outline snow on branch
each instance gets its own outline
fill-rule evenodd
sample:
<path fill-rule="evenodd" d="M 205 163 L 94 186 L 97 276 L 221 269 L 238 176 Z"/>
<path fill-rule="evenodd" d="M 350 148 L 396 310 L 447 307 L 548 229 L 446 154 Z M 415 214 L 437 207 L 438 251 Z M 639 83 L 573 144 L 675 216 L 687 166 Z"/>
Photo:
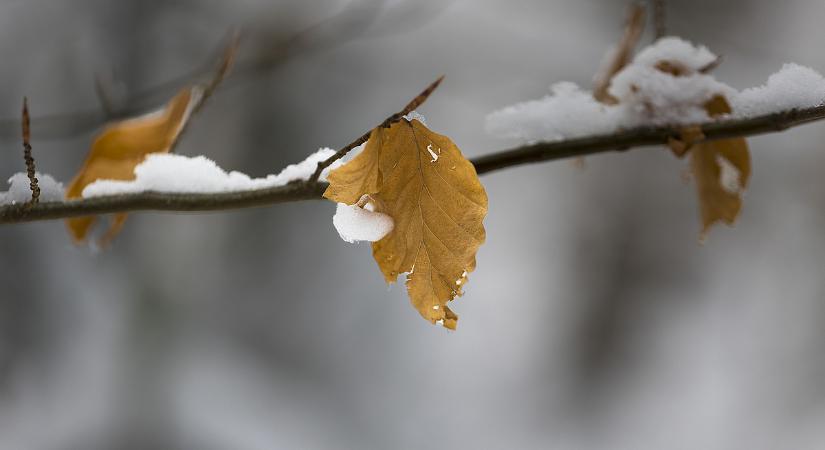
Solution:
<path fill-rule="evenodd" d="M 42 201 L 26 209 L 20 204 L 9 204 L 0 206 L 0 224 L 28 222 L 100 214 L 136 211 L 215 211 L 268 206 L 274 204 L 307 200 L 319 200 L 328 183 L 296 180 L 285 185 L 259 189 L 214 193 L 145 192 L 105 196 L 71 201 Z M 479 175 L 519 165 L 590 155 L 614 150 L 623 151 L 635 147 L 666 144 L 669 139 L 678 137 L 681 131 L 680 127 L 669 126 L 651 127 L 644 126 L 606 134 L 598 134 L 550 142 L 542 142 L 493 153 L 472 160 Z M 799 109 L 791 109 L 745 118 L 731 118 L 699 124 L 707 140 L 735 137 L 742 137 L 781 131 L 807 123 L 825 119 L 825 105 Z"/>
<path fill-rule="evenodd" d="M 611 79 L 608 93 L 618 101 L 608 104 L 595 100 L 592 93 L 568 82 L 554 84 L 552 95 L 506 107 L 487 116 L 487 128 L 492 134 L 525 140 L 525 145 L 479 157 L 471 161 L 479 175 L 523 164 L 589 155 L 614 150 L 622 151 L 635 147 L 664 144 L 680 139 L 687 125 L 707 140 L 743 137 L 783 130 L 809 122 L 825 119 L 825 78 L 814 70 L 795 64 L 787 64 L 769 78 L 765 85 L 738 91 L 707 74 L 719 61 L 707 48 L 676 38 L 660 39 L 640 52 Z M 57 201 L 57 195 L 44 195 L 40 203 L 23 205 L 22 176 L 11 177 L 12 187 L 8 193 L 0 193 L 0 224 L 146 210 L 171 211 L 206 211 L 225 210 L 320 198 L 327 186 L 322 176 L 345 155 L 363 144 L 370 136 L 369 131 L 341 150 L 321 149 L 301 163 L 287 167 L 279 174 L 256 179 L 238 172 L 227 172 L 206 158 L 175 155 L 151 155 L 135 169 L 135 179 L 131 181 L 100 180 L 87 186 L 82 199 Z M 341 210 L 339 220 L 344 239 L 373 239 L 379 232 L 371 229 L 364 237 L 350 231 L 350 224 L 359 232 L 367 228 L 358 225 L 368 211 Z M 719 92 L 729 98 L 734 113 L 711 119 L 703 104 Z M 440 77 L 399 112 L 387 118 L 379 127 L 398 121 L 423 103 L 440 82 Z M 46 190 L 59 192 L 60 185 L 43 175 L 53 187 Z"/>
<path fill-rule="evenodd" d="M 555 83 L 551 88 L 551 94 L 539 99 L 526 101 L 505 107 L 488 115 L 486 125 L 487 131 L 494 136 L 519 139 L 528 142 L 550 142 L 647 126 L 691 125 L 711 120 L 702 104 L 715 95 L 722 94 L 730 100 L 734 118 L 746 119 L 785 110 L 813 107 L 822 104 L 825 99 L 825 78 L 812 69 L 795 64 L 787 64 L 769 78 L 765 85 L 740 91 L 715 79 L 706 69 L 712 67 L 719 58 L 703 46 L 697 46 L 678 38 L 668 36 L 639 52 L 633 60 L 613 77 L 608 90 L 609 95 L 618 100 L 613 104 L 606 104 L 597 100 L 593 93 L 570 82 Z"/>
<path fill-rule="evenodd" d="M 315 170 L 318 163 L 334 155 L 335 151 L 329 148 L 322 148 L 299 163 L 290 165 L 278 173 L 259 178 L 252 178 L 246 174 L 236 171 L 226 172 L 213 161 L 203 156 L 188 157 L 183 155 L 158 153 L 147 155 L 146 159 L 134 168 L 135 179 L 127 181 L 100 179 L 86 186 L 81 194 L 84 198 L 108 196 L 122 194 L 138 193 L 147 191 L 164 192 L 213 194 L 218 193 L 257 190 L 282 186 L 296 180 L 306 180 Z M 339 161 L 322 173 L 321 180 L 325 179 L 327 172 L 341 164 Z"/>

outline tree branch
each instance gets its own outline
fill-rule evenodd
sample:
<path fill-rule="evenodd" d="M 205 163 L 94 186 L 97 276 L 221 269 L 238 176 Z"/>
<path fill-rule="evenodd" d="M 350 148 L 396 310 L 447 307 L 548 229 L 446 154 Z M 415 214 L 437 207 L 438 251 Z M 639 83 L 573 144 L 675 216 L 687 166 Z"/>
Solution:
<path fill-rule="evenodd" d="M 542 142 L 479 157 L 472 161 L 479 174 L 518 165 L 595 154 L 613 150 L 622 151 L 635 147 L 664 144 L 671 138 L 679 139 L 683 127 L 643 127 L 623 131 L 613 134 L 590 136 L 555 142 Z M 727 119 L 701 124 L 701 130 L 707 140 L 713 140 L 736 137 L 744 137 L 781 131 L 811 122 L 825 119 L 825 105 L 802 109 L 795 109 L 744 119 Z"/>
<path fill-rule="evenodd" d="M 306 200 L 320 199 L 328 183 L 299 181 L 284 186 L 264 189 L 212 194 L 163 193 L 153 192 L 92 198 L 71 201 L 38 203 L 27 208 L 22 204 L 0 206 L 0 224 L 50 220 L 89 215 L 147 210 L 187 212 L 200 211 L 214 211 L 266 206 L 274 204 Z M 666 144 L 670 138 L 679 138 L 681 127 L 646 127 L 625 130 L 612 134 L 583 137 L 561 141 L 532 144 L 479 157 L 472 160 L 479 175 L 520 165 L 602 153 L 609 151 L 624 151 L 634 147 Z M 728 119 L 702 124 L 701 128 L 706 140 L 742 137 L 781 131 L 807 123 L 825 119 L 825 105 L 802 109 L 790 110 L 744 119 Z"/>

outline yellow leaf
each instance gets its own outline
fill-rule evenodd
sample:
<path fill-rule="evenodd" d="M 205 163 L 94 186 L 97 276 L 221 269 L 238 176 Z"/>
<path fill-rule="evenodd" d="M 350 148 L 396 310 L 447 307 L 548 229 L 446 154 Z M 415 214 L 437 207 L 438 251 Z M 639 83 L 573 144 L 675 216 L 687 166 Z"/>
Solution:
<path fill-rule="evenodd" d="M 328 177 L 330 185 L 324 194 L 327 199 L 354 205 L 365 193 L 375 199 L 381 211 L 393 217 L 395 227 L 387 236 L 373 244 L 373 255 L 387 282 L 393 283 L 401 273 L 407 273 L 406 286 L 412 304 L 425 319 L 451 329 L 455 328 L 458 317 L 448 308 L 447 303 L 461 294 L 469 272 L 475 270 L 475 253 L 486 237 L 482 222 L 487 212 L 487 197 L 473 166 L 449 138 L 432 132 L 417 120 L 402 120 L 389 126 L 374 129 L 363 151 L 348 163 L 330 173 Z"/>
<path fill-rule="evenodd" d="M 144 160 L 146 155 L 152 153 L 165 153 L 171 150 L 185 126 L 193 109 L 198 105 L 202 97 L 202 89 L 197 87 L 183 89 L 160 110 L 146 115 L 110 124 L 96 137 L 82 167 L 69 186 L 66 192 L 66 199 L 80 198 L 83 190 L 87 185 L 99 179 L 134 180 L 134 167 Z M 84 241 L 90 228 L 97 221 L 97 216 L 86 216 L 66 220 L 67 228 L 77 244 Z M 127 215 L 123 213 L 115 216 L 114 222 L 102 239 L 104 243 L 114 237 L 123 225 Z"/>
<path fill-rule="evenodd" d="M 742 194 L 748 183 L 751 170 L 748 147 L 745 138 L 728 139 L 702 142 L 691 147 L 691 166 L 698 193 L 702 223 L 700 240 L 704 240 L 713 224 L 720 221 L 730 225 L 734 224 L 742 205 Z M 717 95 L 704 105 L 710 117 L 731 113 L 731 108 L 723 96 Z"/>

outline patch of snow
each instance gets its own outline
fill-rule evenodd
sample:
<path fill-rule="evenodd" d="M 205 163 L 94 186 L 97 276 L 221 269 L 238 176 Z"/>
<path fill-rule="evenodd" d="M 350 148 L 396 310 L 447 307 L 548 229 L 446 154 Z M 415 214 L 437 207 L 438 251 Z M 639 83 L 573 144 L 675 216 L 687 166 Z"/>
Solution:
<path fill-rule="evenodd" d="M 413 111 L 408 114 L 402 117 L 408 121 L 417 120 L 422 124 L 426 126 L 427 125 L 425 117 L 416 111 Z"/>
<path fill-rule="evenodd" d="M 362 152 L 366 145 L 366 142 L 360 145 L 355 147 L 351 150 L 342 158 L 340 160 L 333 164 L 333 166 L 330 170 L 346 163 L 356 157 L 360 153 Z M 328 174 L 328 170 L 322 173 L 321 179 L 326 181 L 326 175 Z"/>
<path fill-rule="evenodd" d="M 742 192 L 743 188 L 740 182 L 740 172 L 737 167 L 733 165 L 730 161 L 721 155 L 717 155 L 716 161 L 720 168 L 720 185 L 725 191 L 731 194 L 738 194 Z"/>
<path fill-rule="evenodd" d="M 31 200 L 30 180 L 25 172 L 18 172 L 10 177 L 8 181 L 10 186 L 8 191 L 4 192 L 0 192 L 0 204 L 11 204 L 24 203 Z M 35 175 L 38 180 L 38 185 L 40 189 L 39 202 L 53 202 L 62 201 L 64 197 L 64 188 L 62 184 L 54 179 L 51 175 L 38 172 Z"/>
<path fill-rule="evenodd" d="M 589 91 L 585 91 L 572 82 L 555 83 L 551 88 L 552 93 L 544 98 L 515 104 L 489 114 L 486 119 L 486 132 L 500 137 L 524 140 L 529 142 L 544 141 L 556 141 L 581 136 L 610 133 L 619 127 L 623 118 L 619 109 L 597 102 Z"/>
<path fill-rule="evenodd" d="M 323 161 L 334 155 L 337 152 L 333 149 L 326 147 L 320 149 L 306 158 L 302 161 L 298 163 L 289 165 L 282 170 L 281 172 L 274 176 L 274 182 L 282 185 L 295 180 L 303 180 L 308 178 L 315 172 L 318 163 Z M 325 182 L 330 171 L 335 169 L 342 165 L 343 161 L 339 159 L 321 173 L 319 180 Z M 273 177 L 271 175 L 266 178 Z"/>
<path fill-rule="evenodd" d="M 338 203 L 335 214 L 333 217 L 333 224 L 338 232 L 342 240 L 351 243 L 359 241 L 366 241 L 375 242 L 381 239 L 393 230 L 394 224 L 393 220 L 389 215 L 382 213 L 369 210 L 356 205 L 347 205 L 343 203 Z"/>
<path fill-rule="evenodd" d="M 678 37 L 670 36 L 659 39 L 651 45 L 643 49 L 634 57 L 633 64 L 642 66 L 653 67 L 661 61 L 670 61 L 677 62 L 681 64 L 692 71 L 697 71 L 713 63 L 718 57 L 704 46 L 696 46 L 689 42 Z"/>
<path fill-rule="evenodd" d="M 731 99 L 732 108 L 737 116 L 747 117 L 771 113 L 776 111 L 817 106 L 823 103 L 825 99 L 825 77 L 813 69 L 793 63 L 784 64 L 780 70 L 769 77 L 765 85 L 746 89 L 742 91 Z"/>
<path fill-rule="evenodd" d="M 636 64 L 634 59 L 634 64 L 629 65 L 615 75 L 608 92 L 619 100 L 619 104 L 612 107 L 620 110 L 626 122 L 639 126 L 644 125 L 691 124 L 708 121 L 710 118 L 702 105 L 716 94 L 723 94 L 727 99 L 736 93 L 734 89 L 716 80 L 710 75 L 694 72 L 677 77 L 651 66 Z"/>
<path fill-rule="evenodd" d="M 628 121 L 640 125 L 685 124 L 703 122 L 710 119 L 702 105 L 715 95 L 722 94 L 728 97 L 735 94 L 735 90 L 698 70 L 714 62 L 718 58 L 704 46 L 697 47 L 689 42 L 673 37 L 666 37 L 658 40 L 638 53 L 630 63 L 615 75 L 610 84 L 609 93 L 620 101 L 616 108 L 624 109 L 624 115 Z M 683 72 L 678 75 L 666 72 L 657 67 L 661 62 L 666 62 Z"/>
<path fill-rule="evenodd" d="M 335 151 L 328 148 L 322 148 L 299 163 L 287 166 L 280 173 L 260 178 L 254 178 L 237 171 L 227 172 L 211 160 L 203 156 L 190 157 L 174 154 L 149 154 L 144 161 L 136 166 L 134 170 L 136 178 L 130 181 L 112 180 L 98 180 L 86 186 L 82 193 L 82 197 L 92 197 L 132 193 L 147 191 L 193 193 L 209 193 L 230 192 L 275 187 L 284 185 L 292 181 L 306 179 L 315 171 L 317 164 L 333 155 Z M 337 161 L 323 172 L 320 179 L 325 180 L 329 171 L 339 166 L 342 161 Z"/>

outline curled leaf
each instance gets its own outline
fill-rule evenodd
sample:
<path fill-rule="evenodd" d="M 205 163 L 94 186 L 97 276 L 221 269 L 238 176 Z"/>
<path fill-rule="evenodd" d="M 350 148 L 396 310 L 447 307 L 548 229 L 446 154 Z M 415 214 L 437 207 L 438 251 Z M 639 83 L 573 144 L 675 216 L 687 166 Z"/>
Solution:
<path fill-rule="evenodd" d="M 142 162 L 148 153 L 167 153 L 172 149 L 189 118 L 192 111 L 199 103 L 202 97 L 202 89 L 197 87 L 183 89 L 160 110 L 138 117 L 110 124 L 96 137 L 82 167 L 66 190 L 66 199 L 80 198 L 85 187 L 98 179 L 134 180 L 134 167 Z M 66 220 L 67 227 L 73 239 L 79 243 L 85 240 L 89 230 L 96 221 L 98 216 L 86 216 Z M 122 227 L 127 215 L 119 213 L 102 240 L 104 242 L 111 240 Z"/>

